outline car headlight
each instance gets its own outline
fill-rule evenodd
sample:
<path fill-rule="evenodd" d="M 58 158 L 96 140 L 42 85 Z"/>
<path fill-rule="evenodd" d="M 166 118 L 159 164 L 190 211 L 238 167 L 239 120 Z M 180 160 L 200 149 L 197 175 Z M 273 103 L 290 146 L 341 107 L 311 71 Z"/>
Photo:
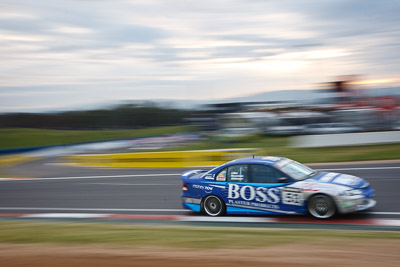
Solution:
<path fill-rule="evenodd" d="M 343 192 L 343 195 L 348 196 L 362 195 L 363 193 L 363 191 L 358 189 L 354 189 L 352 190 L 348 190 Z"/>

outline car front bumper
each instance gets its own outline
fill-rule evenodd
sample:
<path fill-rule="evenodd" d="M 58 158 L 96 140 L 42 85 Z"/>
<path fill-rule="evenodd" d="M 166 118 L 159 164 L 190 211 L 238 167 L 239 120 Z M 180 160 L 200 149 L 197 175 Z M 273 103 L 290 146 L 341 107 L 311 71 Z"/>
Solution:
<path fill-rule="evenodd" d="M 338 208 L 340 213 L 348 213 L 352 212 L 365 210 L 371 208 L 375 206 L 377 202 L 373 199 L 371 198 L 367 198 L 361 197 L 363 198 L 351 199 L 341 199 L 337 202 Z"/>

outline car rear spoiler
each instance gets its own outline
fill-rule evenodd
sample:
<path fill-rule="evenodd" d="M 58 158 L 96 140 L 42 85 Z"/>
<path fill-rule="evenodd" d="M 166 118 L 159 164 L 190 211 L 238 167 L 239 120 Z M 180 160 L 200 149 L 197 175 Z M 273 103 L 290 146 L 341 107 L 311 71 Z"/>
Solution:
<path fill-rule="evenodd" d="M 181 178 L 183 179 L 187 179 L 197 174 L 207 172 L 207 170 L 189 170 L 191 171 L 186 171 L 181 174 Z"/>

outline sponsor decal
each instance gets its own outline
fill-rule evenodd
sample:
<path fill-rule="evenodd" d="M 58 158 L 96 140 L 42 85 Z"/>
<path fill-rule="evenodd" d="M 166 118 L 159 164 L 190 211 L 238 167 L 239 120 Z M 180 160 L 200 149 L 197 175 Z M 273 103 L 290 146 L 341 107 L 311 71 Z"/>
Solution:
<path fill-rule="evenodd" d="M 222 173 L 221 173 L 217 176 L 216 181 L 226 181 L 226 176 Z"/>
<path fill-rule="evenodd" d="M 195 184 L 192 186 L 195 190 L 196 189 L 204 190 L 206 193 L 210 193 L 213 189 L 213 187 L 209 186 Z"/>
<path fill-rule="evenodd" d="M 318 184 L 316 183 L 310 183 L 307 182 L 303 183 L 304 188 L 303 188 L 300 190 L 304 192 L 307 191 L 319 191 L 318 186 Z"/>
<path fill-rule="evenodd" d="M 305 192 L 310 191 L 315 192 L 320 190 L 316 189 L 315 189 L 311 187 L 309 188 L 303 188 L 302 191 Z"/>
<path fill-rule="evenodd" d="M 224 189 L 225 189 L 225 186 L 224 185 L 220 185 L 210 184 L 210 186 L 219 188 Z"/>
<path fill-rule="evenodd" d="M 214 176 L 212 175 L 207 175 L 206 174 L 205 179 L 210 180 L 214 180 Z"/>
<path fill-rule="evenodd" d="M 263 203 L 267 202 L 271 204 L 276 204 L 280 202 L 280 188 L 273 188 L 255 187 L 247 185 L 241 187 L 237 184 L 228 184 L 228 199 L 234 200 L 241 199 L 245 201 L 254 201 Z"/>
<path fill-rule="evenodd" d="M 231 172 L 230 179 L 233 181 L 243 181 L 244 177 L 244 175 L 243 174 L 239 174 L 239 172 Z"/>
<path fill-rule="evenodd" d="M 279 208 L 279 206 L 277 205 L 265 203 L 252 202 L 239 200 L 233 200 L 229 199 L 228 201 L 228 205 L 236 206 L 241 207 L 251 207 L 263 209 L 274 210 L 278 210 Z"/>

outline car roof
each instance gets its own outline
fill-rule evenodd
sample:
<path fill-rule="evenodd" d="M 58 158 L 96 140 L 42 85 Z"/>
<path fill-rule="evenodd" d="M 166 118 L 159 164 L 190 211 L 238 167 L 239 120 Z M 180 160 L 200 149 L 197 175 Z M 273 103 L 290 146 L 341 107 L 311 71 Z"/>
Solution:
<path fill-rule="evenodd" d="M 223 165 L 243 164 L 257 164 L 272 165 L 281 160 L 287 158 L 282 157 L 268 156 L 262 156 L 258 157 L 249 157 L 237 159 L 229 162 Z"/>

